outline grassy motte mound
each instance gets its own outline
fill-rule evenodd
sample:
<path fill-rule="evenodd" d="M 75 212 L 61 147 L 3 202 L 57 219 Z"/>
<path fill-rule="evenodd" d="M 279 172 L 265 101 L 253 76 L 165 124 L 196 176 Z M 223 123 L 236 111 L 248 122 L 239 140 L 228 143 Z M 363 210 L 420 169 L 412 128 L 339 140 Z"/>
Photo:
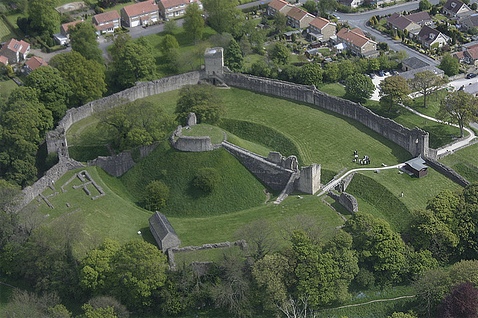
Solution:
<path fill-rule="evenodd" d="M 146 185 L 153 180 L 161 180 L 170 188 L 170 194 L 165 207 L 161 212 L 169 216 L 193 216 L 197 217 L 221 214 L 250 208 L 261 204 L 265 201 L 264 186 L 252 175 L 231 155 L 225 149 L 218 149 L 213 151 L 195 153 L 178 151 L 170 147 L 168 143 L 164 142 L 146 158 L 139 162 L 136 166 L 121 177 L 121 181 L 138 202 L 142 199 Z M 219 174 L 219 180 L 217 185 L 211 193 L 206 194 L 193 186 L 192 181 L 198 171 L 204 168 L 214 168 Z"/>
<path fill-rule="evenodd" d="M 197 137 L 208 136 L 211 138 L 211 142 L 214 144 L 220 144 L 224 139 L 224 132 L 219 128 L 215 126 L 207 124 L 198 124 L 187 129 L 183 128 L 182 133 L 183 136 L 192 136 Z"/>

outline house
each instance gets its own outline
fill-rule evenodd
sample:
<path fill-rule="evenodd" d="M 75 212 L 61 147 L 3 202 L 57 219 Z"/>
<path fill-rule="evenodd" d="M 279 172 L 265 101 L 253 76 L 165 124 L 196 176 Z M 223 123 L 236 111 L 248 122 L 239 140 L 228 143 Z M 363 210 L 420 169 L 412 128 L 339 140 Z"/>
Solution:
<path fill-rule="evenodd" d="M 346 48 L 353 54 L 364 57 L 371 57 L 378 56 L 379 52 L 377 50 L 377 43 L 371 39 L 367 38 L 361 29 L 357 28 L 351 30 L 347 28 L 342 28 L 337 34 L 337 42 L 345 44 Z"/>
<path fill-rule="evenodd" d="M 466 4 L 459 0 L 447 0 L 447 1 L 443 7 L 443 13 L 449 17 L 454 18 L 458 17 L 464 14 L 468 13 L 472 11 Z"/>
<path fill-rule="evenodd" d="M 128 27 L 146 26 L 153 23 L 159 21 L 159 8 L 157 4 L 152 0 L 148 0 L 146 1 L 137 3 L 123 7 L 120 12 L 122 25 Z"/>
<path fill-rule="evenodd" d="M 417 157 L 405 162 L 405 166 L 403 168 L 405 171 L 411 175 L 415 176 L 419 178 L 426 176 L 428 172 L 427 168 L 428 168 L 425 164 L 425 159 L 424 161 L 421 157 Z"/>
<path fill-rule="evenodd" d="M 285 40 L 289 42 L 293 40 L 295 38 L 301 36 L 301 31 L 299 30 L 293 30 L 295 31 L 291 31 L 285 32 L 283 33 Z"/>
<path fill-rule="evenodd" d="M 338 4 L 339 3 L 343 5 L 347 6 L 351 8 L 356 8 L 364 3 L 364 1 L 362 0 L 338 0 Z"/>
<path fill-rule="evenodd" d="M 444 71 L 434 66 L 428 65 L 421 68 L 413 69 L 400 73 L 399 77 L 400 76 L 408 80 L 415 78 L 415 74 L 426 71 L 429 71 L 436 75 L 440 77 L 444 77 Z"/>
<path fill-rule="evenodd" d="M 8 58 L 2 55 L 0 55 L 0 63 L 6 66 L 8 65 Z"/>
<path fill-rule="evenodd" d="M 433 25 L 433 21 L 431 17 L 427 11 L 422 11 L 407 15 L 406 14 L 407 19 L 408 19 L 416 23 L 422 27 L 426 25 L 430 26 Z"/>
<path fill-rule="evenodd" d="M 464 31 L 478 27 L 478 13 L 474 13 L 472 14 L 468 14 L 463 16 L 459 18 L 458 22 L 460 26 L 460 29 Z"/>
<path fill-rule="evenodd" d="M 422 27 L 417 23 L 408 18 L 409 17 L 398 13 L 394 13 L 389 17 L 387 19 L 387 23 L 391 28 L 404 32 L 414 33 L 419 31 Z"/>
<path fill-rule="evenodd" d="M 336 32 L 336 24 L 329 21 L 329 20 L 319 17 L 315 17 L 310 23 L 308 29 L 308 33 L 311 39 L 315 41 L 321 40 L 322 41 L 327 41 L 333 36 L 335 36 Z"/>
<path fill-rule="evenodd" d="M 290 5 L 287 1 L 281 0 L 273 0 L 268 4 L 267 11 L 267 15 L 269 16 L 273 16 L 279 13 L 286 15 L 288 12 L 293 6 Z"/>
<path fill-rule="evenodd" d="M 189 4 L 193 3 L 197 3 L 200 9 L 204 8 L 203 7 L 201 2 L 197 0 L 159 0 L 158 5 L 160 14 L 163 19 L 170 19 L 183 16 L 184 15 Z"/>
<path fill-rule="evenodd" d="M 30 44 L 22 40 L 17 40 L 12 38 L 12 39 L 5 43 L 0 50 L 0 54 L 8 59 L 8 64 L 15 64 L 25 60 L 27 56 L 30 51 Z"/>
<path fill-rule="evenodd" d="M 301 9 L 296 7 L 292 7 L 287 13 L 286 15 L 287 19 L 287 24 L 292 27 L 294 28 L 301 29 L 307 28 L 310 24 L 310 23 L 315 17 L 309 13 Z"/>
<path fill-rule="evenodd" d="M 474 96 L 477 96 L 478 94 L 478 83 L 468 83 L 470 84 L 463 87 L 463 91 Z"/>
<path fill-rule="evenodd" d="M 457 52 L 453 55 L 457 58 L 462 62 L 472 65 L 478 66 L 478 43 L 473 45 L 465 48 L 465 50 L 461 52 Z"/>
<path fill-rule="evenodd" d="M 42 57 L 33 56 L 25 62 L 24 69 L 27 74 L 28 74 L 42 66 L 48 66 L 48 63 L 41 58 Z"/>
<path fill-rule="evenodd" d="M 420 31 L 417 36 L 423 47 L 428 48 L 428 49 L 434 47 L 434 46 L 438 47 L 442 47 L 442 46 L 447 44 L 449 40 L 449 37 L 440 32 L 439 31 L 428 26 L 424 26 Z"/>
<path fill-rule="evenodd" d="M 402 70 L 404 71 L 408 71 L 425 67 L 431 65 L 416 57 L 411 57 L 402 61 Z"/>
<path fill-rule="evenodd" d="M 121 27 L 120 18 L 120 16 L 117 11 L 113 10 L 115 11 L 110 11 L 94 15 L 92 19 L 92 21 L 99 34 L 106 33 L 111 33 L 115 31 L 117 29 Z"/>
<path fill-rule="evenodd" d="M 69 38 L 69 30 L 73 27 L 82 22 L 85 22 L 82 20 L 78 20 L 71 22 L 62 24 L 60 28 L 60 34 L 64 37 Z"/>
<path fill-rule="evenodd" d="M 179 247 L 181 242 L 174 229 L 164 214 L 156 211 L 149 219 L 149 224 L 150 230 L 152 234 L 160 249 L 164 252 L 171 248 L 175 248 Z"/>

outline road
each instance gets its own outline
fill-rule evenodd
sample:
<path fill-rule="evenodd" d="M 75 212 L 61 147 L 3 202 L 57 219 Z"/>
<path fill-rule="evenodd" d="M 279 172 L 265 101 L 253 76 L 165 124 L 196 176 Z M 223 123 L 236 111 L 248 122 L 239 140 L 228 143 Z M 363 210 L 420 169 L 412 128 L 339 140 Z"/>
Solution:
<path fill-rule="evenodd" d="M 371 34 L 377 42 L 383 42 L 388 44 L 390 49 L 397 51 L 406 51 L 409 57 L 416 57 L 429 63 L 434 66 L 438 65 L 438 62 L 425 55 L 418 52 L 404 45 L 399 41 L 394 40 L 389 37 L 384 35 L 367 25 L 367 23 L 373 15 L 388 15 L 397 12 L 410 11 L 418 9 L 419 1 L 411 1 L 413 2 L 408 2 L 389 7 L 377 9 L 361 13 L 355 13 L 349 14 L 336 12 L 335 14 L 342 22 L 347 21 L 352 26 L 357 27 Z M 440 0 L 431 0 L 431 4 L 437 4 Z"/>

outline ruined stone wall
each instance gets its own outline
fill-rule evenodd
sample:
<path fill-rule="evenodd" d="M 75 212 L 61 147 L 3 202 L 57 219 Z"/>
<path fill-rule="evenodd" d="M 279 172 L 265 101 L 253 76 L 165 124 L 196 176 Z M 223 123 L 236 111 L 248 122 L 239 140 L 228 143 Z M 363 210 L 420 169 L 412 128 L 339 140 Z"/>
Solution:
<path fill-rule="evenodd" d="M 59 162 L 51 168 L 38 180 L 32 185 L 24 188 L 22 191 L 22 198 L 14 208 L 13 206 L 13 211 L 18 211 L 26 206 L 39 195 L 48 187 L 52 185 L 62 177 L 67 171 L 79 168 L 84 167 L 84 165 L 76 161 L 66 157 L 60 155 Z"/>
<path fill-rule="evenodd" d="M 316 90 L 313 86 L 300 85 L 281 81 L 240 74 L 226 74 L 225 72 L 224 77 L 226 83 L 231 86 L 271 95 L 296 101 L 308 103 L 358 121 L 379 134 L 399 145 L 415 156 L 420 155 L 427 156 L 429 147 L 429 137 L 428 133 L 418 128 L 410 129 L 403 126 L 390 119 L 378 115 L 360 104 L 326 94 Z"/>
<path fill-rule="evenodd" d="M 294 173 L 294 171 L 285 169 L 278 165 L 269 161 L 263 157 L 227 142 L 223 142 L 222 144 L 225 149 L 235 157 L 252 173 L 263 183 L 275 191 L 282 191 L 286 186 L 291 177 Z"/>
<path fill-rule="evenodd" d="M 424 158 L 426 162 L 427 165 L 438 171 L 453 181 L 464 187 L 465 187 L 471 183 L 462 176 L 451 168 L 433 159 L 429 158 Z"/>
<path fill-rule="evenodd" d="M 313 194 L 317 192 L 320 188 L 321 177 L 321 165 L 315 164 L 305 167 L 300 168 L 300 176 L 296 184 L 296 189 L 301 192 L 309 194 Z"/>
<path fill-rule="evenodd" d="M 354 213 L 358 211 L 358 203 L 356 198 L 352 195 L 348 193 L 344 192 L 342 192 L 339 197 L 339 198 L 338 202 L 349 211 L 349 212 Z"/>
<path fill-rule="evenodd" d="M 171 143 L 174 148 L 181 151 L 190 152 L 195 152 L 210 151 L 214 149 L 214 148 L 211 142 L 211 138 L 208 136 L 203 136 L 199 137 L 193 136 L 181 136 Z"/>
<path fill-rule="evenodd" d="M 96 166 L 100 167 L 104 170 L 109 174 L 115 177 L 120 177 L 129 170 L 136 164 L 130 151 L 124 151 L 124 152 L 111 156 L 100 156 L 92 160 L 88 161 L 88 166 Z M 157 146 L 158 144 L 157 143 L 147 146 L 142 146 L 136 149 L 139 153 L 139 159 L 143 158 L 150 154 Z"/>

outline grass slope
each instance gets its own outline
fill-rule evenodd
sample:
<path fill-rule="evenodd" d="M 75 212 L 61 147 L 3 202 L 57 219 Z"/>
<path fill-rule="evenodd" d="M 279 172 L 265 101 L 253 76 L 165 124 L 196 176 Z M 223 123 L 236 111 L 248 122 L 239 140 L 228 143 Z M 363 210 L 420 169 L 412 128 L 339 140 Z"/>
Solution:
<path fill-rule="evenodd" d="M 405 174 L 399 174 L 397 169 L 386 170 L 375 173 L 371 171 L 363 171 L 355 175 L 347 191 L 357 197 L 359 204 L 359 210 L 370 213 L 387 220 L 396 231 L 401 231 L 407 226 L 410 217 L 409 212 L 415 210 L 425 208 L 429 200 L 433 198 L 440 192 L 446 189 L 455 190 L 462 188 L 460 186 L 429 167 L 429 172 L 427 176 L 422 178 L 415 178 Z M 404 192 L 404 196 L 400 197 L 400 192 Z"/>
<path fill-rule="evenodd" d="M 455 152 L 452 154 L 440 159 L 441 162 L 449 166 L 471 182 L 478 182 L 478 144 L 474 144 Z"/>
<path fill-rule="evenodd" d="M 264 188 L 236 159 L 223 149 L 218 149 L 210 152 L 190 153 L 178 151 L 170 147 L 168 143 L 164 142 L 152 153 L 124 175 L 120 179 L 139 202 L 142 198 L 143 190 L 151 180 L 162 180 L 170 189 L 170 195 L 166 207 L 161 211 L 170 216 L 206 216 L 226 213 L 246 209 L 260 204 L 265 201 Z M 191 186 L 191 182 L 198 169 L 206 167 L 215 168 L 221 176 L 220 182 L 214 191 L 208 195 L 203 195 Z"/>

